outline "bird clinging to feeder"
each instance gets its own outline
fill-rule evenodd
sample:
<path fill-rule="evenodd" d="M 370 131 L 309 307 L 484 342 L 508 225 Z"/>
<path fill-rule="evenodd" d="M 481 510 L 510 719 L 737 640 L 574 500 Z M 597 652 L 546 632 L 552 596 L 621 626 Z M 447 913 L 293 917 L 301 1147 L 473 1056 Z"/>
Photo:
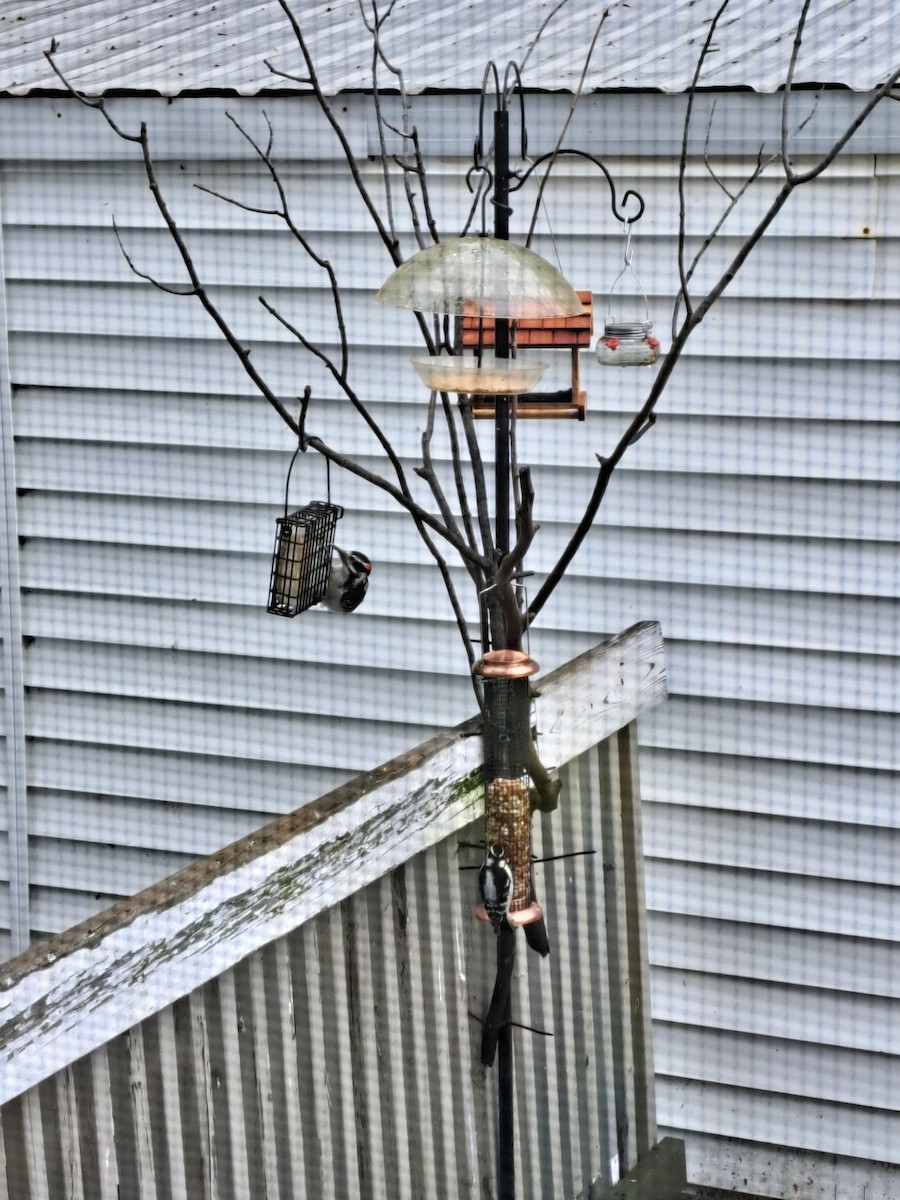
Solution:
<path fill-rule="evenodd" d="M 504 850 L 501 845 L 494 843 L 489 846 L 485 861 L 479 872 L 479 890 L 484 909 L 495 933 L 499 933 L 507 916 L 514 889 L 514 883 L 511 869 L 505 857 Z"/>
<path fill-rule="evenodd" d="M 321 602 L 323 606 L 334 612 L 352 612 L 361 604 L 367 592 L 372 564 L 359 550 L 347 552 L 335 546 L 340 561 L 332 567 L 324 595 Z"/>

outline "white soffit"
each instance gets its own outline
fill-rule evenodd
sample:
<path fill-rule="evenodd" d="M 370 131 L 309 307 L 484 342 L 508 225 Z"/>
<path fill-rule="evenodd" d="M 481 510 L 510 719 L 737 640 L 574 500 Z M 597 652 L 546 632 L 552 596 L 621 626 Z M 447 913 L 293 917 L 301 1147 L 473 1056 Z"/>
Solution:
<path fill-rule="evenodd" d="M 270 72 L 265 60 L 289 74 L 304 76 L 303 62 L 289 22 L 277 0 L 0 0 L 0 92 L 15 95 L 61 87 L 42 54 L 56 38 L 59 64 L 76 86 L 91 95 L 119 89 L 172 96 L 212 88 L 245 95 L 299 86 Z M 511 59 L 525 65 L 525 86 L 545 90 L 573 90 L 604 6 L 591 0 L 525 0 L 513 5 L 476 4 L 471 0 L 398 0 L 382 31 L 387 57 L 404 68 L 408 91 L 479 89 L 488 56 L 502 67 Z M 631 88 L 681 92 L 690 86 L 698 55 L 720 0 L 613 0 L 586 78 L 586 90 Z M 900 37 L 893 0 L 813 0 L 796 75 L 797 83 L 838 85 L 859 91 L 870 91 L 889 75 L 900 57 Z M 801 2 L 797 0 L 733 0 L 722 19 L 700 81 L 701 86 L 774 92 L 783 83 Z M 361 6 L 371 13 L 371 0 L 295 0 L 293 6 L 328 94 L 372 87 L 371 40 L 361 17 Z M 543 35 L 534 46 L 535 33 L 546 23 Z M 383 86 L 393 82 L 383 71 Z"/>

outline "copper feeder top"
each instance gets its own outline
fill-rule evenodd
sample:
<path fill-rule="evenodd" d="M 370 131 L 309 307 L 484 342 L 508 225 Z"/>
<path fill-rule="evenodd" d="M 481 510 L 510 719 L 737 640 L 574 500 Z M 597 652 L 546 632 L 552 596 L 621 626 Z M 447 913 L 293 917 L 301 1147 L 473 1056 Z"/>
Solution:
<path fill-rule="evenodd" d="M 488 651 L 473 667 L 473 672 L 481 677 L 491 679 L 514 679 L 530 677 L 539 671 L 539 664 L 523 651 L 509 649 Z"/>
<path fill-rule="evenodd" d="M 539 903 L 533 902 L 526 907 L 517 911 L 508 911 L 507 916 L 508 922 L 514 927 L 518 927 L 536 922 L 544 915 Z M 491 922 L 482 903 L 473 907 L 473 914 L 477 920 L 486 923 Z"/>

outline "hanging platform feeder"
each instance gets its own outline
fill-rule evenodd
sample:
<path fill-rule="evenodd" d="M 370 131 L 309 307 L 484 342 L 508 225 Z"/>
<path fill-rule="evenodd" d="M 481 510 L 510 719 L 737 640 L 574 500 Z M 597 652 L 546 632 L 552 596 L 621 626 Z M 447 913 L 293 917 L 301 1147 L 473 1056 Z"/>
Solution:
<path fill-rule="evenodd" d="M 592 314 L 592 294 L 588 291 L 576 291 L 584 311 L 576 315 L 520 319 L 515 323 L 513 336 L 517 349 L 570 349 L 572 364 L 572 387 L 553 392 L 529 392 L 516 403 L 517 419 L 552 419 L 571 418 L 584 421 L 586 411 L 586 394 L 580 389 L 579 350 L 590 347 L 593 329 Z M 488 348 L 495 346 L 495 328 L 493 319 L 465 313 L 462 319 L 462 346 Z M 477 418 L 494 418 L 494 401 L 487 391 L 473 396 L 472 413 Z"/>
<path fill-rule="evenodd" d="M 343 508 L 329 502 L 314 501 L 276 520 L 276 533 L 267 612 L 284 617 L 294 617 L 321 601 L 325 592 L 331 568 L 336 521 L 343 516 Z"/>
<path fill-rule="evenodd" d="M 465 394 L 476 393 L 487 395 L 514 395 L 531 391 L 549 364 L 519 359 L 498 359 L 494 356 L 472 357 L 456 355 L 436 355 L 414 358 L 410 360 L 419 377 L 425 385 L 433 390 Z"/>

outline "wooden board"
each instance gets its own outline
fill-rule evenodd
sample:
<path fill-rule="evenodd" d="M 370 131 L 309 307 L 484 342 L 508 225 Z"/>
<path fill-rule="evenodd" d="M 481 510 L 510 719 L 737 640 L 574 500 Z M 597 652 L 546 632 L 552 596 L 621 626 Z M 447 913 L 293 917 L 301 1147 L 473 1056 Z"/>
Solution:
<path fill-rule="evenodd" d="M 482 812 L 481 751 L 478 722 L 472 721 L 440 735 L 148 889 L 6 963 L 0 981 L 0 1104 L 6 1101 L 213 978 L 253 952 L 330 907 L 475 819 Z M 666 694 L 661 632 L 657 623 L 643 623 L 564 665 L 544 678 L 536 705 L 541 752 L 546 766 L 561 765 L 620 729 Z"/>

